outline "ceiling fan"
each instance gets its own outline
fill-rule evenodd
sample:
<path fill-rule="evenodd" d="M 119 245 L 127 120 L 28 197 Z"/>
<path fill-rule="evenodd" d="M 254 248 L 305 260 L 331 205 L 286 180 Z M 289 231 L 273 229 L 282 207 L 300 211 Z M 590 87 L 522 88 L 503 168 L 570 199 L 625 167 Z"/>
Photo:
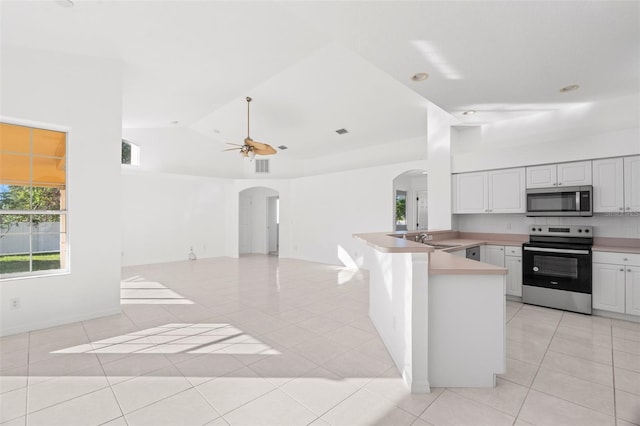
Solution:
<path fill-rule="evenodd" d="M 244 144 L 243 145 L 232 143 L 228 143 L 226 144 L 238 146 L 237 147 L 225 149 L 225 151 L 235 150 L 239 150 L 244 157 L 249 157 L 252 161 L 256 155 L 271 155 L 276 153 L 276 150 L 272 147 L 270 145 L 252 140 L 249 135 L 249 129 L 250 119 L 249 113 L 251 97 L 246 97 L 247 105 L 247 136 L 244 140 Z"/>

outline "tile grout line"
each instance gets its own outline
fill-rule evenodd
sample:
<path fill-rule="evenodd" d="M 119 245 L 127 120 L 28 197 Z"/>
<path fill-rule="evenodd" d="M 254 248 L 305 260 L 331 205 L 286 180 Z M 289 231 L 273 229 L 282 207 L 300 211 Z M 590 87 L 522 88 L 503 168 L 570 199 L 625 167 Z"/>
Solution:
<path fill-rule="evenodd" d="M 537 367 L 534 375 L 528 388 L 522 403 L 516 415 L 514 421 L 514 425 L 519 418 L 522 410 L 532 389 L 541 367 L 548 352 L 552 342 L 555 336 L 565 314 L 563 311 L 557 323 L 553 333 L 545 351 Z"/>
<path fill-rule="evenodd" d="M 125 417 L 120 402 L 117 397 L 109 380 L 106 372 L 103 365 L 102 361 L 96 353 L 96 358 L 104 375 L 105 380 L 118 407 L 122 416 L 120 416 L 124 421 L 127 426 L 128 422 Z M 88 339 L 89 336 L 83 320 L 81 324 Z M 115 418 L 103 423 L 107 423 L 116 419 L 120 417 Z"/>
<path fill-rule="evenodd" d="M 617 404 L 616 402 L 617 396 L 615 376 L 616 376 L 615 371 L 615 360 L 614 351 L 615 353 L 613 339 L 614 339 L 613 332 L 613 321 L 610 322 L 611 344 L 611 364 L 612 382 L 613 390 L 612 388 L 613 398 L 613 403 L 614 421 L 616 424 L 618 420 L 617 409 Z"/>

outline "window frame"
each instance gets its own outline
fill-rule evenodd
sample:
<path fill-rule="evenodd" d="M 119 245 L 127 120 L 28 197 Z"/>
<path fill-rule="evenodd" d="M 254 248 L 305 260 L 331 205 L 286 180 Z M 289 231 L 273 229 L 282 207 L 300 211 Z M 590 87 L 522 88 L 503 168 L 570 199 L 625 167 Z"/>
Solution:
<path fill-rule="evenodd" d="M 71 127 L 52 124 L 13 118 L 0 115 L 0 124 L 5 124 L 15 126 L 28 127 L 30 131 L 39 130 L 56 132 L 65 134 L 64 142 L 65 146 L 64 155 L 64 192 L 61 196 L 64 200 L 64 205 L 60 205 L 58 210 L 0 210 L 0 215 L 26 215 L 31 216 L 28 223 L 33 224 L 32 216 L 41 215 L 55 215 L 60 216 L 60 223 L 59 234 L 61 248 L 59 252 L 61 263 L 64 256 L 64 267 L 53 269 L 33 270 L 33 254 L 42 253 L 34 250 L 33 229 L 30 225 L 28 233 L 29 239 L 29 271 L 6 273 L 0 275 L 0 282 L 19 279 L 37 278 L 69 274 L 71 270 L 70 265 L 70 238 L 69 179 L 68 167 L 69 163 L 69 149 L 71 137 Z M 30 167 L 29 187 L 33 187 L 33 170 L 31 169 L 33 157 L 50 158 L 60 158 L 55 156 L 41 155 L 35 155 L 32 149 L 33 143 L 31 138 L 31 144 L 28 156 Z M 13 184 L 0 182 L 0 185 L 6 185 L 10 186 Z"/>

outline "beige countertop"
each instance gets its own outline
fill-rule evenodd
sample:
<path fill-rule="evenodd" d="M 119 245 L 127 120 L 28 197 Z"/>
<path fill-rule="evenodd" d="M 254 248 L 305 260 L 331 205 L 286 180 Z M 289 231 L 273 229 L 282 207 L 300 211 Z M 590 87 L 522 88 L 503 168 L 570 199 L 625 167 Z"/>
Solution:
<path fill-rule="evenodd" d="M 436 250 L 432 247 L 426 244 L 418 243 L 409 239 L 405 239 L 392 236 L 388 233 L 369 233 L 365 234 L 354 234 L 354 238 L 364 242 L 379 251 L 387 253 L 430 253 L 429 270 L 429 274 L 451 274 L 468 275 L 489 274 L 506 275 L 508 271 L 504 268 L 468 259 L 451 254 L 443 250 Z M 466 240 L 450 239 L 446 240 L 437 241 L 437 243 L 448 244 L 460 245 L 446 250 L 448 251 L 454 251 L 485 243 L 478 240 Z"/>
<path fill-rule="evenodd" d="M 480 245 L 494 245 L 519 246 L 528 241 L 528 235 L 496 234 L 468 234 L 462 233 L 461 238 L 448 238 L 459 233 L 451 231 L 423 231 L 429 234 L 433 234 L 436 239 L 428 242 L 432 244 L 455 245 L 453 247 L 440 250 L 425 244 L 415 242 L 411 238 L 405 239 L 393 236 L 393 233 L 376 233 L 354 234 L 354 238 L 358 239 L 379 251 L 387 253 L 430 253 L 429 272 L 433 274 L 462 274 L 466 275 L 481 274 L 507 274 L 507 269 L 492 265 L 468 259 L 448 253 Z M 630 253 L 640 253 L 640 239 L 630 239 L 596 238 L 592 251 L 600 251 Z M 445 238 L 439 239 L 440 234 Z"/>
<path fill-rule="evenodd" d="M 411 253 L 415 252 L 430 253 L 436 251 L 433 247 L 407 239 L 400 238 L 392 236 L 388 233 L 366 233 L 364 234 L 354 234 L 353 237 L 363 242 L 379 251 L 389 253 Z"/>

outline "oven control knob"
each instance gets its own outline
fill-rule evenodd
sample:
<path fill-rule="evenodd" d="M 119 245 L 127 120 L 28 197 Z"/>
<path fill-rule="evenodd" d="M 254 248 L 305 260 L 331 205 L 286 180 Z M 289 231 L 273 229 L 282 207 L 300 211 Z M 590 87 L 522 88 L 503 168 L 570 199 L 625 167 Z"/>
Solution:
<path fill-rule="evenodd" d="M 535 232 L 536 230 L 535 226 L 533 229 L 532 227 L 532 232 Z"/>
<path fill-rule="evenodd" d="M 585 233 L 589 233 L 589 229 L 585 229 L 584 231 Z"/>
<path fill-rule="evenodd" d="M 539 229 L 537 230 L 541 232 L 543 230 L 541 228 L 537 228 Z"/>
<path fill-rule="evenodd" d="M 582 229 L 578 229 L 578 233 L 582 233 Z M 586 231 L 585 230 L 585 232 L 586 232 Z"/>
<path fill-rule="evenodd" d="M 535 266 L 534 265 L 533 270 L 534 272 L 538 272 L 539 271 L 539 267 Z"/>

